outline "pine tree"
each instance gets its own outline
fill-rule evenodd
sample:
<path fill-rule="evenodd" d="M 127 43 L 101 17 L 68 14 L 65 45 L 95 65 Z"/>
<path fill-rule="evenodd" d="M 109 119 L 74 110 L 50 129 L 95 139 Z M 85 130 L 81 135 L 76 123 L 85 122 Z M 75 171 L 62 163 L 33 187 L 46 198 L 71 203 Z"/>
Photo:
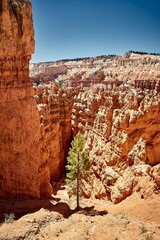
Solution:
<path fill-rule="evenodd" d="M 66 170 L 67 170 L 66 179 L 67 188 L 69 195 L 73 195 L 76 194 L 77 204 L 77 210 L 79 210 L 79 205 L 80 191 L 82 187 L 82 181 L 83 179 L 87 179 L 90 175 L 91 171 L 91 162 L 89 158 L 88 153 L 84 148 L 85 144 L 85 140 L 81 134 L 79 132 L 75 137 L 73 141 L 71 142 L 71 146 L 72 146 L 69 151 L 69 155 L 67 159 L 67 163 Z"/>

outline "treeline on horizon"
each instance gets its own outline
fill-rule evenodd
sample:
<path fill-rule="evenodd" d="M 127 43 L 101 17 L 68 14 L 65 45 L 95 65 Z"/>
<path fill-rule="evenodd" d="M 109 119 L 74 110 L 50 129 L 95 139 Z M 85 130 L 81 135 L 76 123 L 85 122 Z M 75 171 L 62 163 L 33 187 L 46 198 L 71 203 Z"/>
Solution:
<path fill-rule="evenodd" d="M 114 54 L 110 54 L 108 55 L 102 55 L 94 57 L 89 57 L 75 58 L 71 59 L 73 58 L 69 59 L 62 59 L 54 61 L 40 62 L 38 63 L 47 63 L 60 62 L 64 62 L 75 61 L 79 61 L 93 59 L 97 58 L 98 59 L 105 58 L 109 58 L 119 56 Z"/>
<path fill-rule="evenodd" d="M 144 55 L 151 55 L 160 56 L 160 53 L 151 53 L 147 52 L 139 51 L 130 50 L 129 53 L 132 53 Z"/>
<path fill-rule="evenodd" d="M 118 56 L 114 54 L 110 54 L 108 55 L 102 55 L 94 57 L 84 57 L 80 58 L 66 59 L 58 60 L 55 62 L 60 62 L 60 61 L 64 62 L 73 61 L 77 61 L 86 60 L 98 58 L 107 58 L 114 57 Z"/>
<path fill-rule="evenodd" d="M 96 59 L 109 58 L 116 57 L 120 55 L 113 54 L 109 54 L 107 55 L 102 55 L 94 57 L 86 57 L 66 59 L 62 59 L 54 61 L 40 62 L 37 64 L 46 63 L 61 62 L 66 62 L 73 61 L 77 62 L 75 61 L 80 61 L 92 59 Z M 151 55 L 160 56 L 160 53 L 152 53 L 140 51 L 139 51 L 132 50 L 128 51 L 128 53 L 132 53 L 144 55 Z"/>

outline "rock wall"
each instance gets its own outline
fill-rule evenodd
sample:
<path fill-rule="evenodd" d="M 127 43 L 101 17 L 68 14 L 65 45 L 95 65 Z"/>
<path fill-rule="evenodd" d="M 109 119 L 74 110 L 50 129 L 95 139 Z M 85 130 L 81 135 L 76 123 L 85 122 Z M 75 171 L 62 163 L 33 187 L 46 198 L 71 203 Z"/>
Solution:
<path fill-rule="evenodd" d="M 55 85 L 51 84 L 48 85 L 44 84 L 34 88 L 35 90 L 35 94 L 39 112 L 40 116 L 41 135 L 42 149 L 43 158 L 48 162 L 51 176 L 51 180 L 58 181 L 64 174 L 65 169 L 66 159 L 72 138 L 71 115 L 75 92 L 74 89 L 62 89 Z"/>
<path fill-rule="evenodd" d="M 153 194 L 154 192 L 159 191 L 160 155 L 159 147 L 160 145 L 160 122 L 159 118 L 160 114 L 160 94 L 154 90 L 145 90 L 143 91 L 137 88 L 126 91 L 106 91 L 99 89 L 80 92 L 73 106 L 72 124 L 74 133 L 81 131 L 85 136 L 89 150 L 90 148 L 90 156 L 93 161 L 93 169 L 95 176 L 92 183 L 93 190 L 92 194 L 90 187 L 85 191 L 85 195 L 89 196 L 93 194 L 98 198 L 106 196 L 110 200 L 116 203 L 121 201 L 134 192 L 139 192 L 141 197 L 144 198 Z"/>
<path fill-rule="evenodd" d="M 57 181 L 63 176 L 66 159 L 72 136 L 81 131 L 86 139 L 86 146 L 89 150 L 90 157 L 93 162 L 93 177 L 91 183 L 85 183 L 84 195 L 88 197 L 93 195 L 98 198 L 106 197 L 114 203 L 118 203 L 135 192 L 139 192 L 141 197 L 145 198 L 160 190 L 160 154 L 159 150 L 160 142 L 160 82 L 159 78 L 160 60 L 159 56 L 139 56 L 132 54 L 128 56 L 99 58 L 84 60 L 78 62 L 72 61 L 58 63 L 40 64 L 30 68 L 34 70 L 33 79 L 36 83 L 34 89 L 29 78 L 29 62 L 34 49 L 34 36 L 32 20 L 31 5 L 30 0 L 0 0 L 0 7 L 0 128 L 0 199 L 51 196 L 52 190 L 49 180 Z"/>
<path fill-rule="evenodd" d="M 43 94 L 35 93 L 40 97 L 37 102 L 39 107 L 44 103 L 40 110 L 41 120 L 43 124 L 42 129 L 42 138 L 45 143 L 44 152 L 49 158 L 51 175 L 53 179 L 57 179 L 62 174 L 61 165 L 64 170 L 64 153 L 69 149 L 63 147 L 62 129 L 60 120 L 61 116 L 60 112 L 64 110 L 64 106 L 60 102 L 66 101 L 70 102 L 67 120 L 68 118 L 66 139 L 71 139 L 71 134 L 75 135 L 79 131 L 84 134 L 87 142 L 86 146 L 89 150 L 90 157 L 93 161 L 93 170 L 94 174 L 91 183 L 84 182 L 84 196 L 89 197 L 93 195 L 97 198 L 105 197 L 114 202 L 117 203 L 134 193 L 138 193 L 143 199 L 160 191 L 160 160 L 159 156 L 160 136 L 160 82 L 159 78 L 160 60 L 160 56 L 130 54 L 128 57 L 124 56 L 118 57 L 112 56 L 88 59 L 86 60 L 49 63 L 53 66 L 67 66 L 67 73 L 61 74 L 54 79 L 60 87 L 57 92 L 49 90 L 51 93 L 46 93 L 46 85 L 38 86 L 38 93 L 44 87 Z M 57 103 L 57 110 L 53 111 L 52 101 Z M 72 90 L 72 96 L 71 99 L 67 93 Z M 41 64 L 39 64 L 35 69 L 41 69 Z M 46 69 L 43 62 L 42 69 Z M 50 95 L 54 96 L 51 101 Z M 35 74 L 34 76 L 40 76 Z"/>
<path fill-rule="evenodd" d="M 29 61 L 34 50 L 34 35 L 32 21 L 32 17 L 31 4 L 29 0 L 1 0 L 0 3 L 0 110 L 0 170 L 0 199 L 17 198 L 39 197 L 43 195 L 48 195 L 52 192 L 49 183 L 50 178 L 48 164 L 41 156 L 40 136 L 40 120 L 35 99 L 33 98 L 34 92 L 29 77 Z"/>

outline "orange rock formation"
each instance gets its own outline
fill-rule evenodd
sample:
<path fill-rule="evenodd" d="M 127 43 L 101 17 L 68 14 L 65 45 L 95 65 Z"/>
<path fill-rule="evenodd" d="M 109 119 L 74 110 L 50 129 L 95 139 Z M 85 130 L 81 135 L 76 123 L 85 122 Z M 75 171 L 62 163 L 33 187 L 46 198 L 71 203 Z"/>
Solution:
<path fill-rule="evenodd" d="M 1 0 L 0 3 L 0 110 L 0 170 L 0 199 L 15 198 L 19 198 L 38 197 L 51 194 L 51 189 L 49 183 L 50 178 L 48 165 L 41 156 L 40 139 L 40 120 L 35 99 L 33 97 L 34 92 L 29 77 L 29 61 L 34 50 L 34 34 L 32 20 L 31 4 L 29 0 Z"/>
<path fill-rule="evenodd" d="M 159 156 L 160 136 L 160 123 L 159 119 L 160 111 L 160 84 L 158 72 L 160 67 L 160 56 L 133 56 L 133 53 L 130 58 L 120 57 L 116 57 L 88 60 L 73 62 L 66 62 L 67 69 L 67 73 L 54 78 L 58 85 L 63 81 L 62 89 L 57 90 L 56 98 L 61 100 L 62 92 L 66 94 L 62 101 L 68 101 L 68 91 L 74 91 L 74 98 L 71 96 L 71 103 L 67 118 L 68 124 L 72 130 L 74 136 L 79 130 L 83 133 L 86 139 L 90 157 L 93 161 L 93 170 L 95 175 L 90 183 L 85 183 L 84 190 L 84 196 L 89 197 L 93 194 L 97 198 L 106 197 L 115 203 L 120 202 L 128 196 L 135 192 L 139 192 L 139 195 L 143 198 L 150 196 L 155 192 L 159 192 L 160 180 L 160 160 Z M 43 115 L 43 119 L 47 119 L 46 129 L 48 129 L 48 133 L 43 135 L 46 140 L 46 146 L 57 156 L 56 152 L 62 151 L 60 141 L 55 139 L 61 139 L 61 134 L 58 130 L 55 138 L 51 134 L 57 125 L 53 120 L 63 108 L 61 104 L 58 104 L 58 112 L 55 114 L 51 109 L 51 104 L 47 94 L 37 94 L 38 104 L 45 103 L 45 111 Z M 57 162 L 64 162 L 63 157 L 59 155 L 59 158 L 49 158 L 52 163 L 52 172 L 56 165 L 56 172 L 59 172 Z M 47 85 L 38 85 L 37 91 L 46 91 Z M 55 148 L 51 146 L 49 138 L 60 143 Z M 46 67 L 57 65 L 57 63 L 51 63 Z M 154 75 L 151 76 L 150 68 Z M 49 88 L 53 88 L 52 83 Z M 48 137 L 50 132 L 52 137 Z M 54 147 L 57 142 L 53 143 Z M 45 64 L 42 65 L 43 70 Z M 51 131 L 47 127 L 50 126 Z M 69 134 L 69 140 L 71 135 Z"/>
<path fill-rule="evenodd" d="M 159 192 L 160 186 L 160 154 L 159 150 L 160 142 L 160 123 L 159 119 L 160 111 L 160 56 L 126 54 L 121 57 L 109 56 L 86 60 L 41 64 L 31 66 L 33 80 L 35 84 L 34 91 L 29 78 L 29 61 L 34 50 L 34 36 L 32 23 L 31 4 L 29 0 L 0 0 L 0 7 L 0 128 L 0 198 L 22 198 L 46 196 L 51 196 L 52 190 L 49 183 L 50 179 L 58 181 L 63 174 L 66 158 L 72 137 L 80 130 L 86 138 L 86 147 L 90 150 L 89 155 L 93 162 L 94 177 L 90 183 L 84 182 L 84 195 L 89 198 L 93 193 L 96 198 L 106 197 L 116 204 L 135 192 L 139 192 L 142 198 L 148 197 L 155 192 Z"/>
<path fill-rule="evenodd" d="M 160 123 L 159 119 L 160 113 L 160 96 L 158 92 L 152 90 L 143 92 L 139 89 L 133 89 L 126 91 L 106 91 L 99 89 L 91 89 L 87 91 L 80 92 L 73 105 L 72 126 L 74 131 L 80 131 L 84 133 L 89 149 L 90 156 L 93 161 L 93 168 L 95 175 L 98 180 L 94 193 L 96 197 L 100 198 L 102 196 L 106 195 L 108 199 L 116 203 L 121 201 L 134 192 L 139 192 L 141 197 L 144 198 L 151 195 L 159 189 L 159 182 L 160 160 L 159 156 L 160 136 Z"/>
<path fill-rule="evenodd" d="M 71 115 L 72 110 L 74 91 L 72 90 L 64 90 L 56 86 L 50 84 L 48 85 L 39 85 L 35 90 L 36 98 L 40 115 L 41 127 L 41 134 L 42 138 L 41 138 L 43 153 L 43 158 L 48 162 L 50 171 L 51 179 L 54 180 L 59 180 L 62 175 L 64 174 L 64 170 L 69 147 L 72 139 Z"/>

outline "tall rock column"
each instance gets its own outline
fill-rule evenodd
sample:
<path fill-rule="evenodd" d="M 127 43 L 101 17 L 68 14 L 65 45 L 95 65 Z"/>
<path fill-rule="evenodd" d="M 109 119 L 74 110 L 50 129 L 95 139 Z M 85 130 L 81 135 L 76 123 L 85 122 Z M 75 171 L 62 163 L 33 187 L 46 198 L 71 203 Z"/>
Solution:
<path fill-rule="evenodd" d="M 51 194 L 51 188 L 49 184 L 49 172 L 48 163 L 41 158 L 40 135 L 40 121 L 36 103 L 33 96 L 33 91 L 31 83 L 29 79 L 29 62 L 34 51 L 34 33 L 32 19 L 32 7 L 29 0 L 0 0 L 0 199 L 38 197 Z"/>

